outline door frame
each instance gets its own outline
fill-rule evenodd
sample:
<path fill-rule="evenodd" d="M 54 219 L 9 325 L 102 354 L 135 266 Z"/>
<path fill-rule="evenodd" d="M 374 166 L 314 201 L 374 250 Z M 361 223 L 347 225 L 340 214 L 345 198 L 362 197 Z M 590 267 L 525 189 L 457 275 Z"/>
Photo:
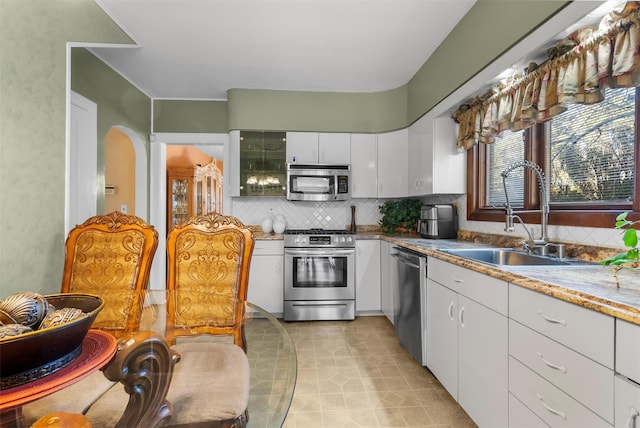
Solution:
<path fill-rule="evenodd" d="M 159 244 L 152 264 L 149 288 L 153 290 L 164 290 L 166 286 L 166 241 L 167 235 L 166 231 L 167 213 L 166 145 L 188 145 L 192 146 L 205 145 L 222 145 L 224 166 L 223 195 L 224 201 L 223 206 L 224 214 L 231 213 L 231 202 L 227 179 L 229 163 L 229 135 L 225 133 L 152 133 L 150 137 L 150 222 L 158 230 Z"/>

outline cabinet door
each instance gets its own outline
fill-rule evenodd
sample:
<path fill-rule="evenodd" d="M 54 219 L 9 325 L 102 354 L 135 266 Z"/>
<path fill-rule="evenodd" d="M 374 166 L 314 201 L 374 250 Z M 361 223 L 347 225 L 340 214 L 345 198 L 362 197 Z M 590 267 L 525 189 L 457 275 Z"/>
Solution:
<path fill-rule="evenodd" d="M 309 164 L 318 163 L 318 148 L 319 134 L 316 132 L 287 132 L 286 135 L 287 140 L 286 145 L 286 161 L 290 163 Z"/>
<path fill-rule="evenodd" d="M 427 366 L 440 382 L 456 400 L 458 396 L 458 340 L 456 315 L 458 311 L 457 306 L 458 299 L 456 293 L 430 279 L 427 279 L 427 324 L 426 342 Z"/>
<path fill-rule="evenodd" d="M 249 302 L 257 305 L 275 315 L 281 316 L 283 312 L 284 289 L 283 260 L 283 241 L 256 241 L 256 245 L 251 263 L 247 298 Z"/>
<path fill-rule="evenodd" d="M 377 168 L 378 163 L 377 158 L 377 138 L 376 134 L 351 134 L 351 141 L 350 145 L 351 157 L 351 176 L 352 188 L 351 196 L 355 198 L 375 198 L 378 196 L 377 191 Z"/>
<path fill-rule="evenodd" d="M 473 420 L 481 427 L 503 427 L 508 426 L 508 322 L 506 317 L 480 304 L 461 295 L 458 295 L 458 342 L 459 380 L 458 401 Z"/>
<path fill-rule="evenodd" d="M 393 322 L 393 310 L 392 312 L 393 305 L 390 284 L 390 263 L 391 255 L 390 257 L 391 244 L 386 241 L 380 241 L 380 266 L 381 308 L 383 313 L 392 324 Z"/>
<path fill-rule="evenodd" d="M 640 385 L 629 380 L 625 377 L 616 374 L 615 379 L 615 428 L 635 428 L 640 427 Z"/>
<path fill-rule="evenodd" d="M 356 277 L 356 312 L 374 312 L 379 313 L 381 308 L 380 267 L 380 240 L 356 240 L 356 247 L 355 269 Z"/>
<path fill-rule="evenodd" d="M 319 153 L 318 158 L 319 163 L 326 164 L 350 164 L 351 157 L 350 148 L 350 133 L 319 133 L 318 140 L 318 149 Z"/>
<path fill-rule="evenodd" d="M 377 139 L 378 145 L 378 197 L 400 197 L 407 196 L 408 182 L 408 170 L 407 166 L 408 158 L 408 129 L 399 130 L 387 133 L 379 134 Z"/>
<path fill-rule="evenodd" d="M 285 159 L 286 149 L 285 132 L 240 131 L 239 169 L 239 195 L 244 196 L 284 196 L 286 192 L 286 166 Z"/>

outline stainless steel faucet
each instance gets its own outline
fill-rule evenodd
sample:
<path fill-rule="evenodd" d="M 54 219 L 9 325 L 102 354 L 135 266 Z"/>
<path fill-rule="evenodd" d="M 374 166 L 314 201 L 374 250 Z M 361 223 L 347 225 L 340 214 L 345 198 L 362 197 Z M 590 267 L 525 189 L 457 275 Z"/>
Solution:
<path fill-rule="evenodd" d="M 563 244 L 550 243 L 548 236 L 548 224 L 549 202 L 546 184 L 543 171 L 539 165 L 527 160 L 517 161 L 501 172 L 506 202 L 505 207 L 505 232 L 512 232 L 515 230 L 514 223 L 514 219 L 518 220 L 522 225 L 527 233 L 529 240 L 523 242 L 523 246 L 526 251 L 530 253 L 538 253 L 542 255 L 548 255 L 550 247 L 554 247 L 559 258 L 563 258 L 565 254 L 565 248 Z M 541 231 L 539 239 L 534 239 L 532 234 L 527 228 L 522 219 L 518 214 L 522 213 L 535 212 L 527 210 L 514 211 L 511 206 L 508 195 L 506 183 L 506 179 L 511 172 L 519 167 L 531 169 L 536 175 L 538 182 L 540 195 Z"/>

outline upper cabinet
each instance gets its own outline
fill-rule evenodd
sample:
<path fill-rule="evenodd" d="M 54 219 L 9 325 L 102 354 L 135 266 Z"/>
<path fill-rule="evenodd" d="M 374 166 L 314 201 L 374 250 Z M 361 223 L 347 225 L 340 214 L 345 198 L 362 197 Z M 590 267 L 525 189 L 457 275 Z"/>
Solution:
<path fill-rule="evenodd" d="M 302 164 L 351 164 L 351 152 L 350 147 L 351 135 L 348 133 L 329 133 L 307 132 L 286 132 L 287 139 L 286 156 L 287 162 Z"/>
<path fill-rule="evenodd" d="M 240 131 L 239 136 L 238 148 L 239 166 L 239 174 L 237 186 L 238 196 L 284 196 L 286 192 L 286 132 Z"/>
<path fill-rule="evenodd" d="M 377 145 L 377 134 L 351 134 L 351 196 L 354 198 L 377 198 L 377 180 L 378 168 Z"/>
<path fill-rule="evenodd" d="M 456 131 L 455 123 L 447 116 L 436 117 L 429 113 L 409 127 L 408 142 L 408 150 L 409 154 L 408 161 L 408 196 L 415 196 L 433 194 L 460 194 L 465 192 L 465 154 L 457 152 L 455 145 Z"/>
<path fill-rule="evenodd" d="M 378 175 L 378 192 L 377 196 L 383 198 L 402 197 L 407 196 L 408 182 L 408 170 L 407 166 L 408 158 L 408 129 L 404 129 L 386 133 L 378 134 L 377 139 Z"/>

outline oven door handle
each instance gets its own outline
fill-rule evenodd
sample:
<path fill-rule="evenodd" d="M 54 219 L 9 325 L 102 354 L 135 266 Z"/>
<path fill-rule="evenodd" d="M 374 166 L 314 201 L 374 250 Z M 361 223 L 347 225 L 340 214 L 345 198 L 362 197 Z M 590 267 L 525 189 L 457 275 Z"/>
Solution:
<path fill-rule="evenodd" d="M 314 248 L 312 249 L 285 249 L 285 255 L 300 256 L 307 256 L 311 255 L 322 256 L 331 256 L 331 257 L 339 255 L 351 255 L 355 253 L 355 248 L 350 249 L 338 248 Z"/>

